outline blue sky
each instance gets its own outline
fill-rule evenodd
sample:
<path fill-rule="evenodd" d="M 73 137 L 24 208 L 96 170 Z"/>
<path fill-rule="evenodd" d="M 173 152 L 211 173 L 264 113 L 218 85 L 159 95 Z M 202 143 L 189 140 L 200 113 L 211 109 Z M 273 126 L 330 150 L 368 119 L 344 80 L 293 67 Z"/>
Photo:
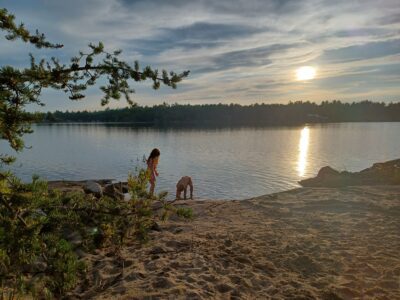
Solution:
<path fill-rule="evenodd" d="M 164 88 L 154 92 L 147 83 L 135 84 L 136 94 L 132 97 L 138 104 L 151 105 L 164 102 L 200 104 L 205 103 L 232 103 L 249 104 L 257 102 L 278 103 L 301 100 L 320 101 L 338 99 L 346 101 L 358 101 L 366 99 L 391 102 L 400 100 L 400 6 L 398 0 L 331 1 L 323 0 L 225 0 L 213 1 L 149 0 L 145 1 L 123 0 L 68 0 L 6 1 L 0 0 L 0 6 L 6 8 L 30 29 L 38 29 L 46 34 L 50 41 L 62 43 L 66 46 L 60 50 L 37 50 L 20 42 L 8 42 L 2 38 L 0 44 L 0 65 L 10 64 L 21 67 L 29 64 L 29 51 L 44 59 L 55 55 L 65 62 L 80 50 L 85 50 L 89 42 L 103 41 L 108 50 L 122 49 L 124 58 L 129 61 L 139 60 L 142 65 L 148 64 L 157 68 L 178 71 L 191 70 L 191 75 L 175 90 Z M 101 94 L 96 88 L 87 91 L 87 98 L 79 102 L 71 102 L 67 96 L 57 91 L 47 91 L 42 95 L 46 105 L 45 110 L 67 110 L 100 109 Z M 316 78 L 305 82 L 296 80 L 295 71 L 302 66 L 314 66 L 318 72 Z M 112 102 L 111 107 L 125 107 L 126 102 Z"/>

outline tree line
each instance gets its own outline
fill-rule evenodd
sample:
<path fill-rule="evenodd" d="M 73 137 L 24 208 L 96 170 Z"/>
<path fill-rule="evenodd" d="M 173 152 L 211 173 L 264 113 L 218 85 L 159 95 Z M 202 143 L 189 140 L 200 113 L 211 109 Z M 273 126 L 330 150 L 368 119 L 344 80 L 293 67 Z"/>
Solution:
<path fill-rule="evenodd" d="M 309 123 L 354 122 L 365 122 L 400 121 L 400 102 L 392 103 L 375 102 L 367 101 L 347 103 L 336 101 L 325 101 L 318 104 L 310 102 L 291 102 L 287 104 L 254 104 L 245 106 L 237 104 L 215 104 L 193 105 L 170 104 L 165 103 L 153 106 L 139 106 L 117 109 L 108 109 L 100 111 L 81 111 L 73 112 L 67 111 L 63 112 L 59 111 L 43 113 L 39 116 L 43 122 L 51 123 L 60 122 L 109 122 L 140 123 L 157 126 L 258 126 L 281 125 L 295 125 Z"/>

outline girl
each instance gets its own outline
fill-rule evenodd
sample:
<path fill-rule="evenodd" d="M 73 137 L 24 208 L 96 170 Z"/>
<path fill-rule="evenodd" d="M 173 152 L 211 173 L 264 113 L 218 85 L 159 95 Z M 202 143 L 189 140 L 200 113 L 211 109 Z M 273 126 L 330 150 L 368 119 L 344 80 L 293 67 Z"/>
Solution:
<path fill-rule="evenodd" d="M 156 148 L 151 151 L 151 152 L 147 160 L 147 173 L 150 179 L 149 178 L 150 184 L 150 195 L 153 196 L 155 187 L 156 177 L 157 176 L 159 175 L 157 171 L 157 167 L 160 154 L 160 151 Z"/>

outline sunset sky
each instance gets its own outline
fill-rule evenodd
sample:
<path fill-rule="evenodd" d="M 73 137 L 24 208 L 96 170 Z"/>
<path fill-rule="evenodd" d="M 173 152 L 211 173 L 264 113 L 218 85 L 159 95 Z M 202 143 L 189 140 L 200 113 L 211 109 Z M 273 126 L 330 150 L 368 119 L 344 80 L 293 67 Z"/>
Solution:
<path fill-rule="evenodd" d="M 191 70 L 191 76 L 175 90 L 164 88 L 154 92 L 146 83 L 134 85 L 136 93 L 133 98 L 137 103 L 150 105 L 164 102 L 200 104 L 207 103 L 232 103 L 249 104 L 257 102 L 276 103 L 301 100 L 320 101 L 338 99 L 346 101 L 357 101 L 368 99 L 375 101 L 400 101 L 400 0 L 349 1 L 300 0 L 190 1 L 166 0 L 144 1 L 120 0 L 70 0 L 12 1 L 0 1 L 0 7 L 5 7 L 30 29 L 45 32 L 50 41 L 65 44 L 62 50 L 38 50 L 20 42 L 9 42 L 0 38 L 0 65 L 9 64 L 20 67 L 29 66 L 28 52 L 32 52 L 38 57 L 50 58 L 55 55 L 65 62 L 80 50 L 85 50 L 89 42 L 103 41 L 108 50 L 122 49 L 124 58 L 129 61 L 139 60 L 142 65 L 149 64 L 156 68 L 178 71 Z M 100 90 L 92 89 L 87 92 L 87 99 L 78 103 L 69 101 L 67 95 L 57 91 L 46 91 L 43 97 L 47 105 L 44 110 L 65 110 L 100 109 Z M 305 81 L 297 79 L 296 72 L 301 66 L 312 66 L 315 71 L 315 78 Z M 122 101 L 111 106 L 126 106 L 126 102 Z"/>

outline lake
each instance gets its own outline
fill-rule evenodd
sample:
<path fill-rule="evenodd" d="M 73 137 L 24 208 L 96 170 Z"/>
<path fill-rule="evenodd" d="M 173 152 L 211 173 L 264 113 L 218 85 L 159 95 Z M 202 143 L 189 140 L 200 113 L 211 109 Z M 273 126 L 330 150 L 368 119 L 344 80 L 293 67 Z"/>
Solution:
<path fill-rule="evenodd" d="M 159 175 L 156 191 L 168 190 L 171 199 L 174 195 L 175 184 L 181 176 L 187 175 L 193 178 L 196 198 L 241 199 L 296 188 L 299 180 L 315 175 L 321 167 L 329 165 L 340 170 L 356 171 L 368 167 L 373 163 L 400 158 L 400 123 L 340 123 L 295 127 L 212 129 L 161 129 L 137 127 L 125 125 L 90 124 L 69 124 L 35 125 L 33 134 L 27 135 L 25 139 L 27 147 L 32 147 L 17 155 L 17 161 L 11 169 L 23 180 L 29 180 L 34 173 L 48 180 L 75 180 L 113 178 L 126 181 L 127 174 L 144 165 L 142 159 L 155 147 L 160 149 Z M 6 145 L 1 142 L 2 150 Z"/>

